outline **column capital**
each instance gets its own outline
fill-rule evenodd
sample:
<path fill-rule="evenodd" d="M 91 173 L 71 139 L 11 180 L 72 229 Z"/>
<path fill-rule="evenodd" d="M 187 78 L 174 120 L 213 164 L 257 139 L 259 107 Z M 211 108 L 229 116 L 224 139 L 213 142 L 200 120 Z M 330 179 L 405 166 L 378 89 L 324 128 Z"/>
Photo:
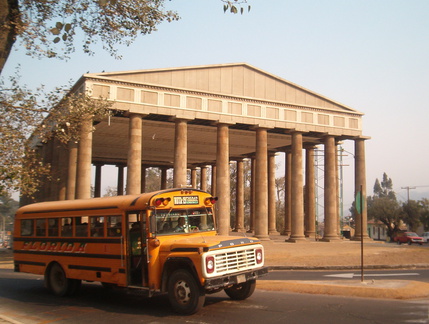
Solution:
<path fill-rule="evenodd" d="M 306 144 L 303 144 L 303 148 L 306 149 L 316 149 L 317 145 L 318 144 L 310 143 L 312 144 L 308 143 L 304 143 Z"/>
<path fill-rule="evenodd" d="M 129 112 L 125 112 L 124 115 L 124 116 L 128 117 L 135 116 L 141 116 L 139 117 L 143 118 L 147 116 L 149 115 L 147 114 L 143 114 L 138 112 L 128 111 Z"/>
<path fill-rule="evenodd" d="M 176 117 L 172 116 L 174 117 L 169 117 L 168 120 L 174 122 L 178 122 L 182 121 L 188 123 L 190 121 L 195 120 L 191 118 Z"/>
<path fill-rule="evenodd" d="M 372 138 L 369 136 L 359 136 L 351 138 L 356 141 L 357 140 L 369 140 Z"/>

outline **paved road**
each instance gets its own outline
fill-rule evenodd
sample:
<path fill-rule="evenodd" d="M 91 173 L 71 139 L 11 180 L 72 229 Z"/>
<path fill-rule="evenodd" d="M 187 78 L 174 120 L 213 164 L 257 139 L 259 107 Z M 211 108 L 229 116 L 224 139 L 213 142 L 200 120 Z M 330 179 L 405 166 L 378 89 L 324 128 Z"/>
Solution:
<path fill-rule="evenodd" d="M 43 279 L 39 276 L 15 273 L 10 270 L 0 270 L 0 324 L 2 319 L 8 323 L 38 324 L 43 323 L 66 324 L 77 323 L 108 324 L 125 323 L 280 323 L 315 323 L 319 324 L 346 323 L 360 324 L 375 323 L 429 323 L 429 300 L 402 301 L 377 299 L 354 298 L 265 291 L 257 289 L 254 295 L 244 301 L 232 301 L 222 292 L 207 296 L 205 307 L 197 314 L 190 316 L 178 316 L 171 311 L 166 296 L 160 296 L 149 299 L 116 291 L 107 292 L 101 285 L 93 283 L 84 283 L 79 295 L 72 298 L 58 298 L 51 295 L 43 286 Z"/>
<path fill-rule="evenodd" d="M 361 272 L 358 270 L 350 271 L 352 270 L 338 271 L 308 271 L 286 270 L 274 270 L 260 280 L 321 280 L 328 281 L 326 280 L 351 279 L 361 279 Z M 418 281 L 429 282 L 429 269 L 416 269 L 412 270 L 364 270 L 364 280 L 414 280 Z"/>

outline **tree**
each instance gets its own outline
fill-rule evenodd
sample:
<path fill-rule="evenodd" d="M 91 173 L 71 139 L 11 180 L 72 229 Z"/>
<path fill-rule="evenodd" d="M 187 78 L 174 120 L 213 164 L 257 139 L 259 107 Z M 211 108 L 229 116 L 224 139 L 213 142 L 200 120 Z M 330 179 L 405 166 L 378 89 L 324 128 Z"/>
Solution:
<path fill-rule="evenodd" d="M 421 212 L 420 216 L 420 220 L 423 226 L 425 231 L 429 231 L 429 199 L 425 198 L 417 202 L 420 207 Z"/>
<path fill-rule="evenodd" d="M 164 10 L 164 0 L 137 0 L 133 1 L 113 0 L 0 0 L 0 73 L 10 53 L 11 49 L 17 38 L 20 38 L 29 55 L 65 58 L 71 53 L 75 51 L 75 39 L 77 35 L 83 37 L 82 50 L 89 54 L 93 54 L 92 45 L 101 41 L 104 47 L 111 55 L 119 57 L 114 45 L 121 44 L 128 45 L 134 41 L 138 35 L 146 35 L 156 30 L 156 26 L 164 21 L 171 21 L 180 19 L 176 12 Z"/>
<path fill-rule="evenodd" d="M 12 231 L 12 225 L 15 213 L 19 206 L 18 202 L 13 199 L 12 199 L 10 194 L 0 195 L 0 218 L 2 218 L 0 221 L 0 225 L 4 225 L 4 230 L 7 231 Z M 3 227 L 0 227 L 0 229 L 3 229 Z"/>
<path fill-rule="evenodd" d="M 407 224 L 410 230 L 415 232 L 421 224 L 420 220 L 421 216 L 421 208 L 416 200 L 410 200 L 405 203 L 403 203 L 402 207 L 401 218 L 403 222 Z"/>
<path fill-rule="evenodd" d="M 180 19 L 176 12 L 164 9 L 165 0 L 137 0 L 133 1 L 119 0 L 0 0 L 0 75 L 15 42 L 19 37 L 29 55 L 50 57 L 67 58 L 76 48 L 76 38 L 83 38 L 81 46 L 85 53 L 94 54 L 92 46 L 98 42 L 103 43 L 103 48 L 115 57 L 120 58 L 116 45 L 131 45 L 139 35 L 151 34 L 161 22 L 166 21 L 170 22 Z M 224 4 L 224 10 L 236 14 L 240 8 L 242 14 L 247 0 L 221 0 Z"/>
<path fill-rule="evenodd" d="M 396 195 L 393 190 L 393 183 L 386 173 L 383 173 L 383 179 L 381 183 L 376 178 L 373 191 L 373 196 L 368 196 L 367 208 L 369 218 L 381 222 L 387 226 L 387 235 L 392 239 L 399 230 L 401 223 L 401 212 L 402 210 L 396 198 Z"/>
<path fill-rule="evenodd" d="M 8 87 L 4 86 L 4 82 L 0 84 L 0 113 L 3 117 L 0 121 L 0 172 L 0 194 L 4 196 L 6 192 L 15 191 L 21 191 L 22 195 L 32 196 L 36 191 L 42 181 L 50 181 L 50 165 L 44 162 L 33 147 L 32 140 L 46 142 L 55 137 L 64 145 L 71 141 L 79 141 L 80 122 L 83 116 L 91 116 L 95 120 L 101 120 L 110 114 L 112 104 L 104 99 L 94 99 L 83 93 L 71 94 L 68 87 L 60 87 L 50 92 L 45 92 L 43 87 L 33 90 L 28 89 L 24 86 L 19 86 L 19 76 L 11 76 Z"/>

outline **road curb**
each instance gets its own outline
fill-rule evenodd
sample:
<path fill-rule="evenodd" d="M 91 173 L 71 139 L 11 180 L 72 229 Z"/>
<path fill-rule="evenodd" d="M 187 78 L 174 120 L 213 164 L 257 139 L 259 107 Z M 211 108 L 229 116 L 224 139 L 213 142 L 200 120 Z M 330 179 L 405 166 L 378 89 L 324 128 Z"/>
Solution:
<path fill-rule="evenodd" d="M 269 266 L 271 265 L 265 265 L 271 270 L 300 270 L 304 271 L 306 270 L 310 271 L 315 270 L 360 270 L 362 266 L 355 265 L 357 266 L 343 266 L 339 265 L 325 266 L 289 266 L 275 265 Z M 377 270 L 400 269 L 429 269 L 429 264 L 424 263 L 422 264 L 396 265 L 365 265 L 363 270 Z"/>
<path fill-rule="evenodd" d="M 332 295 L 350 297 L 360 297 L 404 300 L 405 299 L 420 299 L 429 297 L 429 283 L 416 281 L 394 280 L 388 280 L 366 281 L 362 282 L 357 280 L 339 281 L 294 281 L 272 280 L 259 280 L 257 283 L 257 289 L 272 291 L 286 291 L 300 293 L 315 294 Z"/>

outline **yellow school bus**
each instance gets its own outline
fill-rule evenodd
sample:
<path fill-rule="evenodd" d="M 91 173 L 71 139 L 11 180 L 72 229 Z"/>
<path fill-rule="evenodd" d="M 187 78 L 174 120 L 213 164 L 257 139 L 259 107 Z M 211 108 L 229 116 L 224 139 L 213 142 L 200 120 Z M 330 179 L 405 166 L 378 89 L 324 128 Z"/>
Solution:
<path fill-rule="evenodd" d="M 267 269 L 264 265 L 264 249 L 259 240 L 255 238 L 217 235 L 214 207 L 217 198 L 197 189 L 171 189 L 137 195 L 37 203 L 21 207 L 16 213 L 14 236 L 14 271 L 43 275 L 46 287 L 57 296 L 73 295 L 79 288 L 82 281 L 97 281 L 108 287 L 120 287 L 140 290 L 150 296 L 159 293 L 167 293 L 173 309 L 182 314 L 196 313 L 203 306 L 206 294 L 224 290 L 231 299 L 242 300 L 251 296 L 255 288 L 257 278 L 267 273 Z"/>

